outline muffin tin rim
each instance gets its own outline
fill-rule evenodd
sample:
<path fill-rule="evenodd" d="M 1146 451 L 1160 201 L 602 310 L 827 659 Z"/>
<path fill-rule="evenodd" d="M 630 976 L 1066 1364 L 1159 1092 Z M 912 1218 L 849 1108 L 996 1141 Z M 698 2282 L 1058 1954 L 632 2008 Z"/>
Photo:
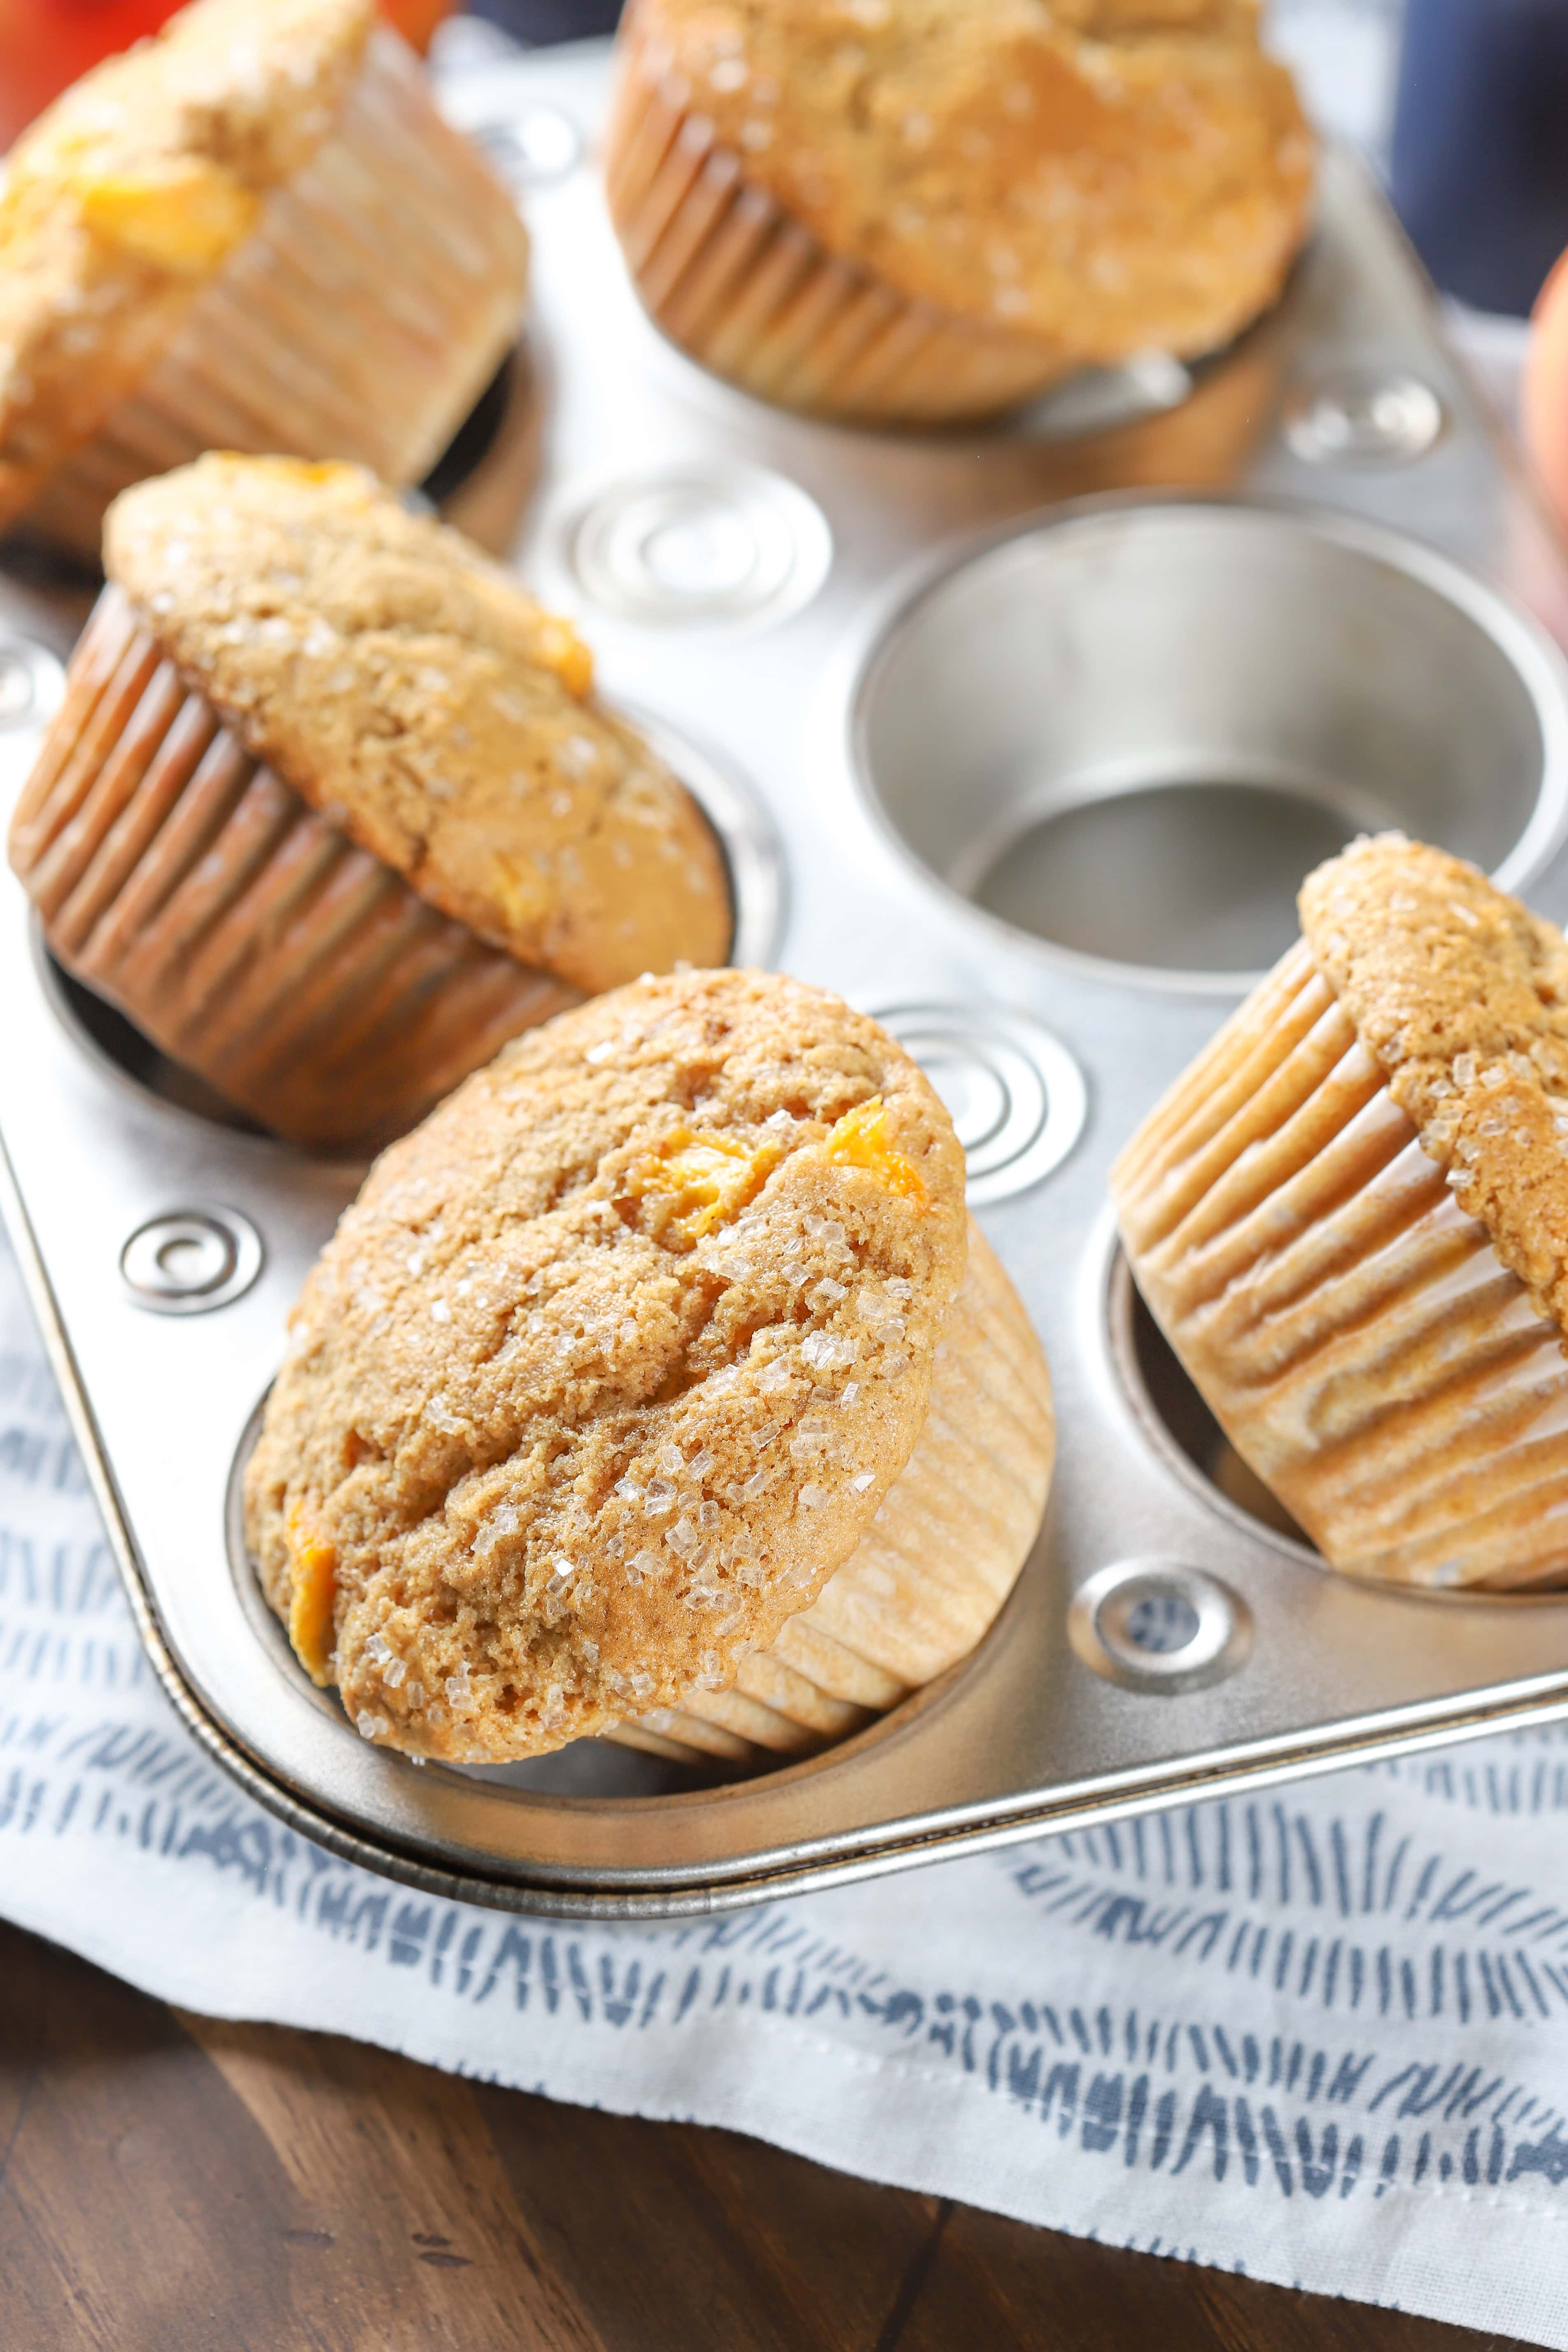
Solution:
<path fill-rule="evenodd" d="M 1183 1717 L 1188 1727 L 1184 1736 L 1174 1717 L 1168 1726 L 1179 1770 L 1173 1773 L 1168 1765 L 1156 1768 L 1135 1763 L 1123 1769 L 1106 1771 L 1107 1759 L 1123 1753 L 1114 1743 L 1096 1748 L 1091 1738 L 1086 1747 L 1079 1737 L 1080 1725 L 1094 1718 L 1092 1707 L 1088 1717 L 1071 1715 L 1069 1735 L 1055 1736 L 1041 1751 L 1037 1768 L 1032 1763 L 1029 1787 L 1025 1790 L 1016 1777 L 1006 1784 L 1013 1793 L 994 1803 L 988 1797 L 955 1804 L 949 1791 L 953 1786 L 967 1787 L 961 1772 L 956 1783 L 950 1769 L 944 1780 L 939 1769 L 944 1757 L 951 1767 L 956 1759 L 951 1743 L 944 1749 L 940 1732 L 932 1763 L 925 1766 L 923 1779 L 918 1768 L 912 1780 L 907 1772 L 895 1777 L 894 1794 L 905 1799 L 905 1808 L 897 1819 L 886 1803 L 889 1781 L 884 1774 L 879 1789 L 873 1779 L 872 1793 L 883 1807 L 871 1829 L 866 1829 L 867 1808 L 857 1811 L 847 1830 L 826 1837 L 798 1837 L 794 1832 L 802 1816 L 802 1807 L 793 1809 L 786 1834 L 766 1840 L 766 1861 L 731 1855 L 721 1864 L 691 1864 L 688 1848 L 686 1864 L 664 1872 L 661 1879 L 650 1882 L 647 1873 L 635 1873 L 635 1882 L 611 1860 L 595 1876 L 592 1867 L 575 1868 L 571 1885 L 563 1884 L 559 1874 L 536 1865 L 530 1883 L 516 1881 L 501 1887 L 493 1875 L 487 1878 L 484 1854 L 469 1849 L 469 1860 L 477 1863 L 475 1869 L 453 1868 L 449 1862 L 434 1868 L 408 1855 L 405 1843 L 378 1825 L 380 1818 L 374 1811 L 358 1810 L 356 1817 L 371 1826 L 363 1838 L 296 1801 L 291 1792 L 251 1763 L 238 1742 L 223 1729 L 216 1705 L 205 1744 L 272 1808 L 335 1850 L 445 1894 L 467 1893 L 489 1901 L 544 1913 L 631 1916 L 699 1913 L 732 1907 L 736 1905 L 812 1884 L 828 1883 L 884 1871 L 907 1861 L 927 1858 L 960 1850 L 1005 1843 L 1037 1834 L 1047 1828 L 1067 1826 L 1076 1820 L 1099 1818 L 1181 1802 L 1215 1786 L 1218 1780 L 1233 1785 L 1244 1780 L 1277 1781 L 1280 1779 L 1377 1752 L 1391 1753 L 1412 1745 L 1432 1746 L 1500 1721 L 1517 1721 L 1568 1713 L 1568 1655 L 1560 1669 L 1542 1675 L 1536 1664 L 1542 1650 L 1530 1649 L 1531 1671 L 1521 1675 L 1518 1667 L 1524 1650 L 1516 1639 L 1510 1650 L 1496 1629 L 1505 1613 L 1483 1609 L 1477 1613 L 1481 1621 L 1490 1616 L 1494 1633 L 1489 1637 L 1484 1621 L 1476 1626 L 1473 1643 L 1482 1661 L 1449 1667 L 1454 1643 L 1444 1646 L 1416 1632 L 1412 1647 L 1422 1654 L 1422 1678 L 1407 1673 L 1381 1680 L 1355 1667 L 1353 1633 L 1344 1694 L 1321 1680 L 1315 1688 L 1287 1664 L 1288 1696 L 1292 1703 L 1301 1702 L 1300 1713 L 1234 1712 L 1214 1717 L 1215 1737 L 1204 1742 L 1192 1736 L 1209 1720 L 1202 1711 L 1203 1696 L 1178 1703 L 1195 1711 Z M 58 1265 L 62 1297 L 74 1318 L 88 1318 L 79 1335 L 93 1366 L 95 1387 L 101 1372 L 106 1386 L 100 1400 L 108 1425 L 112 1429 L 116 1446 L 115 1464 L 124 1467 L 128 1492 L 151 1538 L 167 1531 L 167 1522 L 150 1509 L 146 1466 L 137 1466 L 132 1454 L 145 1418 L 127 1410 L 125 1398 L 109 1381 L 109 1367 L 90 1352 L 112 1339 L 112 1333 L 105 1334 L 92 1319 L 91 1304 L 78 1268 L 71 1263 L 77 1236 L 62 1224 L 60 1212 L 51 1194 L 50 1177 L 55 1169 L 68 1174 L 58 1153 L 33 1136 L 18 1134 L 16 1140 L 22 1149 L 19 1162 L 37 1200 L 41 1231 L 49 1244 L 52 1263 Z M 1069 1215 L 1073 1239 L 1071 1339 L 1060 1322 L 1068 1304 L 1065 1287 L 1056 1276 L 1049 1277 L 1049 1330 L 1062 1335 L 1050 1340 L 1054 1352 L 1059 1348 L 1058 1368 L 1069 1376 L 1058 1389 L 1065 1424 L 1070 1411 L 1105 1426 L 1107 1415 L 1103 1398 L 1092 1404 L 1081 1391 L 1085 1379 L 1093 1390 L 1103 1386 L 1102 1372 L 1078 1326 L 1076 1285 L 1079 1273 L 1078 1254 L 1091 1220 L 1075 1206 Z M 1064 974 L 1062 994 L 1066 1002 L 1048 1015 L 1081 1055 L 1098 1084 L 1105 1074 L 1110 1038 L 1084 1022 L 1084 1016 L 1090 996 L 1100 1005 L 1096 1019 L 1105 1013 L 1110 992 L 1086 989 Z M 1330 1622 L 1352 1628 L 1373 1621 L 1386 1626 L 1395 1622 L 1417 1628 L 1439 1622 L 1399 1610 L 1407 1594 L 1369 1596 L 1366 1587 L 1344 1595 L 1344 1608 L 1327 1612 Z M 939 985 L 944 989 L 963 987 L 973 992 L 975 978 L 984 971 L 985 985 L 1002 997 L 1010 993 L 1004 960 L 993 954 L 982 961 L 977 953 L 967 965 L 952 956 L 950 942 L 941 937 L 942 926 L 932 925 L 932 931 L 950 961 Z M 28 1035 L 26 1049 L 34 1053 L 34 1066 L 44 1053 L 48 1055 L 48 1079 L 51 1086 L 58 1080 L 62 1107 L 77 1128 L 81 1110 L 101 1111 L 95 1084 L 90 1102 L 85 1087 L 75 1084 L 71 1071 L 60 1066 L 70 1057 L 55 1055 L 53 1039 L 46 1048 L 40 1037 Z M 1255 1580 L 1244 1582 L 1244 1590 L 1256 1594 L 1260 1588 L 1256 1580 L 1263 1574 L 1248 1528 L 1244 1541 L 1241 1531 L 1226 1528 L 1210 1517 L 1208 1522 L 1216 1532 L 1215 1554 L 1222 1574 L 1232 1573 L 1224 1561 L 1244 1556 L 1247 1577 Z M 909 971 L 901 968 L 879 974 L 877 987 L 885 997 L 932 993 L 937 982 L 923 982 L 919 990 L 911 985 Z M 286 1189 L 277 1193 L 278 1213 L 296 1248 L 300 1237 L 301 1218 L 297 1213 L 301 1188 L 296 1184 L 291 1193 Z M 1191 1016 L 1181 1014 L 1179 1005 L 1168 1002 L 1159 1006 L 1152 1025 L 1168 1045 L 1173 1034 L 1192 1024 Z M 1314 1596 L 1332 1603 L 1345 1580 L 1321 1576 L 1309 1580 L 1290 1579 L 1291 1594 L 1310 1590 Z M 1132 1503 L 1156 1487 L 1179 1497 L 1180 1490 L 1150 1465 L 1132 1481 Z M 923 1728 L 913 1722 L 905 1727 L 907 1745 L 900 1741 L 901 1753 L 911 1762 L 927 1753 L 918 1743 L 924 1736 Z M 1009 537 L 1026 526 L 1030 517 L 1019 511 L 1003 524 L 994 524 L 986 536 Z M 226 1456 L 232 1439 L 231 1407 L 238 1399 L 231 1395 L 232 1382 L 225 1389 L 223 1446 Z M 369 1782 L 363 1774 L 345 1783 L 345 1811 L 354 1813 L 360 1790 Z M 1179 1498 L 1173 1517 L 1178 1529 L 1184 1526 L 1190 1537 L 1197 1514 Z M 1064 1570 L 1069 1562 L 1077 1573 L 1096 1563 L 1091 1550 L 1080 1560 L 1074 1552 L 1062 1554 L 1056 1566 Z M 538 74 L 541 86 L 552 86 L 549 60 L 530 62 L 522 70 L 530 77 Z M 1038 971 L 1031 973 L 1024 992 L 1031 1004 L 1043 1010 Z M 1473 562 L 1476 538 L 1463 530 L 1449 539 Z M 1517 493 L 1505 498 L 1494 488 L 1493 503 L 1503 507 L 1511 519 L 1518 520 Z M 731 733 L 736 757 L 744 761 L 750 737 L 743 726 Z M 127 1178 L 138 1171 L 137 1181 L 144 1186 L 149 1178 L 144 1150 L 128 1168 Z M 762 1785 L 776 1787 L 786 1780 L 798 1783 L 795 1767 L 767 1777 Z M 895 912 L 900 912 L 899 897 L 889 889 L 882 877 L 879 895 L 885 914 L 890 899 Z M 934 906 L 928 868 L 918 870 L 927 911 Z M 1055 1655 L 1054 1642 L 1051 1652 L 1032 1661 L 1032 1671 L 1042 1678 Z M 1135 985 L 1152 1007 L 1158 1003 L 1154 993 L 1148 991 L 1147 974 L 1138 972 Z M 1257 1733 L 1258 1723 L 1282 1720 L 1289 1727 L 1279 1734 Z M 177 1622 L 187 1612 L 187 1597 L 183 1591 L 172 1594 Z M 1439 382 L 1447 383 L 1447 362 L 1431 352 L 1428 362 L 1436 370 Z M 1155 494 L 1146 488 L 1120 494 L 1121 499 L 1147 503 Z M 758 755 L 755 772 L 763 782 L 773 775 L 773 766 Z M 1023 1643 L 1007 1642 L 991 1654 L 1015 1658 Z M 1104 1431 L 1112 1449 L 1122 1449 L 1123 1436 L 1114 1426 Z M 1390 1704 L 1385 1697 L 1389 1689 L 1407 1693 L 1415 1689 L 1417 1696 Z M 1082 1188 L 1069 1169 L 1061 1180 L 1075 1196 Z M 855 981 L 839 981 L 836 965 L 828 974 L 851 995 L 857 992 Z M 1282 1630 L 1283 1612 L 1269 1606 L 1276 1639 Z M 767 1815 L 769 1825 L 784 1829 L 783 1807 Z M 1031 1643 L 1038 1638 L 1040 1622 L 1032 1612 L 1027 1631 Z M 943 453 L 927 444 L 924 456 L 940 467 Z M 174 1695 L 187 1700 L 181 1711 L 190 1717 L 191 1704 L 188 1693 L 176 1686 Z M 1034 1590 L 1049 1602 L 1053 1587 L 1037 1582 Z M 1099 1133 L 1092 1156 L 1098 1167 L 1105 1137 Z M 679 696 L 671 695 L 674 706 L 706 710 L 700 699 L 681 707 Z M 1034 1266 L 1041 1301 L 1046 1297 L 1045 1276 Z M 1469 413 L 1461 389 L 1457 395 L 1461 420 Z M 1150 1717 L 1146 1701 L 1141 1698 L 1128 1701 Z M 1277 1579 L 1269 1592 L 1277 1588 L 1282 1602 L 1286 1591 L 1284 1580 Z M 572 1851 L 564 1835 L 555 1843 L 555 1852 Z M 800 446 L 782 432 L 778 438 L 787 448 Z M 568 1800 L 552 1798 L 549 1803 L 558 1809 L 568 1804 Z M 237 1331 L 235 1338 L 243 1350 L 247 1342 L 247 1334 Z M 1003 1688 L 1010 1687 L 1013 1678 L 1004 1675 L 996 1678 Z M 928 562 L 941 551 L 930 548 L 923 552 Z M 105 1469 L 104 1479 L 111 1489 L 114 1472 Z M 1064 510 L 1055 505 L 1045 511 L 1054 518 Z M 1021 1262 L 1012 1259 L 1015 1272 L 1023 1277 Z M 866 850 L 862 845 L 858 860 L 864 872 Z M 1483 519 L 1489 525 L 1496 519 L 1490 509 Z M 1022 1241 L 1023 1230 L 1015 1223 L 1011 1229 Z M 1428 351 L 1427 345 L 1416 331 L 1420 350 Z M 226 1138 L 219 1138 L 220 1151 L 226 1151 Z M 1227 988 L 1235 986 L 1235 975 L 1226 975 Z M 1214 492 L 1204 493 L 1205 500 L 1216 502 Z M 1001 1212 L 1004 1226 L 1013 1211 Z M 95 1229 L 89 1218 L 86 1230 L 89 1237 Z M 40 1008 L 34 1028 L 45 1020 Z M 134 1561 L 134 1549 L 121 1561 Z M 1018 945 L 1017 935 L 1007 933 L 1008 940 Z M 1462 1681 L 1468 1686 L 1454 1689 L 1454 1682 Z M 842 1822 L 846 1809 L 840 1805 L 837 1817 Z M 857 596 L 864 595 L 863 586 L 857 583 Z M 900 909 L 907 916 L 907 892 Z M 1086 1684 L 1096 1679 L 1086 1673 L 1082 1679 Z M 896 938 L 892 963 L 898 965 Z M 1545 1633 L 1545 1622 L 1536 1621 L 1541 1632 Z M 1495 464 L 1488 483 L 1496 481 Z M 258 1363 L 256 1386 L 260 1384 L 260 1369 Z M 110 1203 L 110 1213 L 118 1215 L 118 1205 Z M 244 1318 L 244 1305 L 233 1312 Z M 924 1811 L 916 1809 L 916 1799 L 921 1800 Z M 89 1423 L 92 1408 L 83 1407 Z M 174 1130 L 163 1129 L 165 1138 L 173 1137 Z M 1133 1548 L 1130 1542 L 1120 1547 L 1125 1551 Z M 1364 1612 L 1370 1609 L 1374 1614 L 1370 1622 Z M 175 1531 L 183 1538 L 186 1530 L 182 1527 Z M 1143 1061 L 1158 1057 L 1146 1053 Z M 253 1334 L 249 1354 L 255 1354 Z M 1011 1256 L 1004 1242 L 1004 1256 Z M 128 1129 L 139 1123 L 127 1121 Z M 829 1848 L 827 1860 L 820 1859 Z"/>

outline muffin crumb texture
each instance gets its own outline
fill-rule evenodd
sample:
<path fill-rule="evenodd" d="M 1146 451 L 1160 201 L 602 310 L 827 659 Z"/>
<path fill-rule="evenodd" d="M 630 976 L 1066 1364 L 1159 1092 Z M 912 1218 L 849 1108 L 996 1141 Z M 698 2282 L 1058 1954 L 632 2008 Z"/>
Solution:
<path fill-rule="evenodd" d="M 643 68 L 698 129 L 739 158 L 742 172 L 839 257 L 858 264 L 913 301 L 1032 339 L 1058 352 L 1062 367 L 1115 361 L 1152 347 L 1190 355 L 1218 347 L 1276 296 L 1308 224 L 1315 151 L 1288 70 L 1260 50 L 1254 0 L 637 0 L 631 24 Z"/>
<path fill-rule="evenodd" d="M 97 67 L 57 100 L 12 149 L 0 197 L 0 525 L 22 509 L 49 469 L 89 436 L 161 352 L 201 285 L 251 233 L 265 198 L 300 172 L 329 133 L 376 18 L 370 0 L 202 0 L 150 39 Z"/>
<path fill-rule="evenodd" d="M 1460 1208 L 1484 1224 L 1499 1256 L 1526 1286 L 1537 1312 L 1568 1332 L 1568 943 L 1560 930 L 1497 888 L 1474 866 L 1392 834 L 1361 841 L 1310 876 L 1300 894 L 1300 922 L 1314 960 L 1353 1021 L 1358 1036 L 1385 1074 L 1389 1092 L 1417 1131 L 1424 1150 L 1443 1167 Z"/>
<path fill-rule="evenodd" d="M 742 1663 L 812 1602 L 854 1549 L 911 1454 L 927 1415 L 935 1352 L 965 1265 L 964 1162 L 946 1113 L 919 1069 L 878 1026 L 818 990 L 755 973 L 717 971 L 636 982 L 521 1038 L 381 1159 L 307 1284 L 247 1480 L 248 1533 L 267 1592 L 316 1678 L 335 1683 L 363 1735 L 416 1753 L 489 1762 L 540 1751 L 734 1682 Z"/>
<path fill-rule="evenodd" d="M 127 490 L 109 511 L 104 565 L 190 685 L 203 693 L 254 757 L 443 911 L 519 959 L 592 993 L 676 963 L 721 964 L 729 952 L 731 921 L 723 860 L 697 805 L 637 733 L 594 699 L 592 656 L 568 623 L 545 612 L 457 532 L 407 511 L 360 467 L 286 458 L 215 455 Z"/>

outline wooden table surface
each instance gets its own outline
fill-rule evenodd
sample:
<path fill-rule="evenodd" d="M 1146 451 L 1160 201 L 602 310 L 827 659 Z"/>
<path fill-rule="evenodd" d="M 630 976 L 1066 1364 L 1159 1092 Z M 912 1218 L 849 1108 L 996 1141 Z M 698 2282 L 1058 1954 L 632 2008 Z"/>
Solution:
<path fill-rule="evenodd" d="M 0 1925 L 0 2347 L 20 2352 L 1011 2352 L 1011 2347 L 1321 2352 L 1506 2352 L 1505 2339 L 1261 2286 L 1248 2280 L 1091 2244 L 924 2196 L 875 2187 L 727 2132 L 626 2120 L 459 2080 L 344 2040 L 274 2028 L 218 2024 L 168 2009 L 44 1941 Z"/>

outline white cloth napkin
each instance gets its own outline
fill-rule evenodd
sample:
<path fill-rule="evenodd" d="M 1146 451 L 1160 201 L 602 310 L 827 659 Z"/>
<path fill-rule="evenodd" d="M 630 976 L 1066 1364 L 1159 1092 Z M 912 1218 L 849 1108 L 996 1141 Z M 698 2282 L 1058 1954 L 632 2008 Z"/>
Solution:
<path fill-rule="evenodd" d="M 633 1928 L 541 1923 L 424 1897 L 330 1858 L 257 1810 L 195 1748 L 147 1671 L 9 1255 L 0 1244 L 0 1911 L 164 1998 L 209 2013 L 336 2030 L 454 2070 L 614 2110 L 732 2126 L 840 2167 L 1112 2242 L 1568 2347 L 1568 1734 L 1531 1736 L 1012 1850 L 701 1924 Z"/>

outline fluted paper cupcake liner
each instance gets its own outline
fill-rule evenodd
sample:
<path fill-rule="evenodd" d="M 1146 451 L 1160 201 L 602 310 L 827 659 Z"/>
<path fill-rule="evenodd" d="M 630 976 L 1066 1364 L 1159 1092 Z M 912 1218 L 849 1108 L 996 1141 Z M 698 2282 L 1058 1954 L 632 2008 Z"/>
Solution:
<path fill-rule="evenodd" d="M 1232 1444 L 1336 1568 L 1362 1577 L 1424 1586 L 1506 1589 L 1568 1580 L 1568 1369 L 1557 1328 L 1541 1318 L 1480 1224 L 1462 1212 L 1304 945 L 1297 946 L 1225 1027 L 1129 1144 L 1111 1176 L 1125 1244 L 1141 1292 Z"/>
<path fill-rule="evenodd" d="M 528 238 L 509 195 L 480 157 L 437 112 L 416 58 L 395 33 L 377 27 L 333 128 L 307 167 L 267 202 L 258 227 L 196 299 L 154 367 L 47 483 L 26 519 L 29 530 L 96 560 L 106 506 L 131 483 L 191 461 L 208 448 L 358 460 L 395 487 L 421 478 L 448 442 L 516 337 L 526 284 Z"/>
<path fill-rule="evenodd" d="M 809 1609 L 788 1620 L 770 1650 L 748 1658 L 731 1692 L 689 1692 L 681 1708 L 652 1711 L 607 1736 L 685 1760 L 715 1759 L 752 1768 L 822 1749 L 857 1731 L 968 1654 L 991 1625 L 1011 1590 L 1040 1525 L 1054 1454 L 1054 1424 L 1045 1356 L 1016 1292 L 989 1246 L 972 1222 L 967 1270 L 939 1348 L 928 1415 L 914 1451 L 859 1544 Z"/>
<path fill-rule="evenodd" d="M 660 329 L 695 361 L 758 396 L 789 407 L 872 421 L 938 421 L 995 414 L 1038 393 L 1066 372 L 1061 356 L 1041 342 L 947 315 L 828 253 L 805 227 L 747 177 L 742 157 L 715 142 L 711 122 L 691 108 L 686 83 L 667 69 L 633 23 L 622 36 L 621 68 L 605 149 L 611 213 L 640 298 Z"/>
<path fill-rule="evenodd" d="M 73 657 L 65 696 L 12 821 L 10 859 L 39 912 L 50 950 L 68 971 L 120 1008 L 167 1054 L 274 1130 L 309 1147 L 373 1146 L 404 1130 L 510 1037 L 581 1000 L 576 991 L 521 964 L 426 904 L 396 874 L 350 841 L 240 747 L 200 695 L 188 691 L 117 587 L 105 589 Z"/>

